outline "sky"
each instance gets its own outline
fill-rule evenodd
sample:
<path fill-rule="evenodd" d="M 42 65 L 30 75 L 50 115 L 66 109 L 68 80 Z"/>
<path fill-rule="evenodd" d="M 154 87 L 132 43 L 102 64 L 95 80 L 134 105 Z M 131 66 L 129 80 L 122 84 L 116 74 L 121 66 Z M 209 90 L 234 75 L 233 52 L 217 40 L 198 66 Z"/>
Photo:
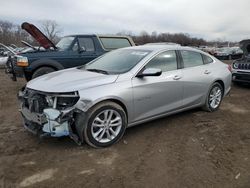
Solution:
<path fill-rule="evenodd" d="M 42 20 L 55 20 L 60 26 L 64 35 L 73 34 L 115 34 L 119 32 L 131 32 L 134 34 L 139 34 L 143 31 L 150 33 L 155 31 L 158 33 L 187 33 L 194 37 L 199 37 L 209 40 L 219 40 L 239 41 L 243 39 L 250 38 L 250 18 L 249 14 L 250 10 L 250 0 L 156 0 L 59 0 L 44 0 L 40 1 L 32 0 L 1 0 L 0 7 L 0 19 L 12 22 L 16 24 L 20 24 L 26 21 L 39 26 Z"/>

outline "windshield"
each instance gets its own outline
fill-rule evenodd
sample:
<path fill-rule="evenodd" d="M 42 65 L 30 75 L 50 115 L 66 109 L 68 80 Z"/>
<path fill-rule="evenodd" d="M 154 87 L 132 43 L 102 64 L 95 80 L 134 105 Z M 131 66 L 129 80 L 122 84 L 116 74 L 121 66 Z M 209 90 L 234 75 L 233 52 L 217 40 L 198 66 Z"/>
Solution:
<path fill-rule="evenodd" d="M 72 43 L 74 39 L 74 37 L 66 37 L 62 38 L 57 44 L 56 47 L 57 47 L 61 50 L 67 50 L 70 46 Z"/>
<path fill-rule="evenodd" d="M 140 62 L 142 59 L 150 53 L 150 51 L 143 50 L 127 49 L 118 49 L 120 50 L 115 50 L 106 54 L 103 56 L 99 58 L 84 66 L 84 69 L 91 71 L 94 70 L 102 70 L 100 71 L 105 72 L 108 74 L 118 74 L 127 72 Z"/>

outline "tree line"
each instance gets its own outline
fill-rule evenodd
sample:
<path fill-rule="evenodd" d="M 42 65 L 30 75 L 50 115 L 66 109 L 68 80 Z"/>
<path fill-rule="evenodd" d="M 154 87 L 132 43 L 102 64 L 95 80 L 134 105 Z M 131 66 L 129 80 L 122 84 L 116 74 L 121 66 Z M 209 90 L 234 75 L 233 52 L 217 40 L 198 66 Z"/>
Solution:
<path fill-rule="evenodd" d="M 117 35 L 126 35 L 131 36 L 134 41 L 137 45 L 143 45 L 141 44 L 160 42 L 169 42 L 176 43 L 180 44 L 184 46 L 197 46 L 195 47 L 204 46 L 226 46 L 229 42 L 220 40 L 212 41 L 207 41 L 202 38 L 193 37 L 186 33 L 161 33 L 153 32 L 150 34 L 143 30 L 140 34 L 136 35 L 129 31 L 118 32 Z M 21 41 L 23 40 L 30 43 L 30 44 L 37 45 L 36 41 L 34 41 L 32 37 L 25 31 L 21 29 L 21 26 L 5 20 L 0 20 L 0 43 L 7 45 L 14 44 L 18 46 L 22 46 Z M 56 43 L 61 38 L 62 30 L 56 21 L 50 20 L 42 20 L 38 26 L 45 35 L 51 40 Z M 231 45 L 235 45 L 232 42 Z"/>
<path fill-rule="evenodd" d="M 152 32 L 151 34 L 148 34 L 145 30 L 138 35 L 133 35 L 132 37 L 136 44 L 140 45 L 143 44 L 148 43 L 167 42 L 175 43 L 179 44 L 183 46 L 198 46 L 207 45 L 207 41 L 203 40 L 205 39 L 192 37 L 188 34 L 184 33 L 161 33 L 157 34 L 156 32 Z"/>

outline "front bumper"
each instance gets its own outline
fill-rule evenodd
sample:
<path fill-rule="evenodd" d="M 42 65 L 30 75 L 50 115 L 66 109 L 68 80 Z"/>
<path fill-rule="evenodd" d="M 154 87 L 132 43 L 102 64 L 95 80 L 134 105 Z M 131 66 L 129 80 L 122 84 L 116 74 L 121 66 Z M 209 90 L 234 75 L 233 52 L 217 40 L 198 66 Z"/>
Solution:
<path fill-rule="evenodd" d="M 83 142 L 82 133 L 82 128 L 85 123 L 78 120 L 85 116 L 85 111 L 83 109 L 86 105 L 85 101 L 81 101 L 79 95 L 77 91 L 73 92 L 61 93 L 51 93 L 34 90 L 26 87 L 23 87 L 18 93 L 17 97 L 21 104 L 19 110 L 23 118 L 24 122 L 24 127 L 29 131 L 41 137 L 57 137 L 68 136 L 71 138 L 79 145 Z"/>
<path fill-rule="evenodd" d="M 24 68 L 16 66 L 15 63 L 15 58 L 13 57 L 9 57 L 9 58 L 5 66 L 5 73 L 10 75 L 11 79 L 14 81 L 18 80 L 17 79 L 17 77 L 23 77 L 25 76 L 24 69 Z"/>
<path fill-rule="evenodd" d="M 233 73 L 232 76 L 232 81 L 235 82 L 250 83 L 250 72 L 235 72 L 237 73 Z"/>
<path fill-rule="evenodd" d="M 40 138 L 49 137 L 59 137 L 68 136 L 72 139 L 79 145 L 83 144 L 82 143 L 79 137 L 72 128 L 71 116 L 65 117 L 61 117 L 62 114 L 65 114 L 65 112 L 58 111 L 54 109 L 45 109 L 43 114 L 42 114 L 31 112 L 27 108 L 23 107 L 20 110 L 20 111 L 22 115 L 24 123 L 24 128 L 30 132 L 36 135 Z M 57 114 L 55 117 L 55 113 L 59 113 L 58 117 Z"/>
<path fill-rule="evenodd" d="M 30 111 L 30 110 L 23 106 L 24 107 L 21 107 L 20 111 L 24 120 L 24 124 L 25 128 L 29 130 L 31 132 L 40 136 L 43 135 L 54 137 L 69 136 L 69 118 L 67 119 L 62 120 L 60 116 L 63 113 L 55 109 L 50 109 L 50 108 L 43 110 L 45 111 L 41 114 L 33 112 Z M 54 114 L 57 113 L 56 115 Z"/>

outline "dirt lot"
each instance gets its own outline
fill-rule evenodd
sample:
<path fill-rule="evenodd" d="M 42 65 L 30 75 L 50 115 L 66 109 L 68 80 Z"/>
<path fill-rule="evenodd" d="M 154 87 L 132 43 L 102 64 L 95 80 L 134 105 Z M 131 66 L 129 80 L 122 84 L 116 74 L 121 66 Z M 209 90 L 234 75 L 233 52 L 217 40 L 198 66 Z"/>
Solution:
<path fill-rule="evenodd" d="M 54 139 L 46 139 L 40 142 L 36 137 L 24 130 L 21 118 L 17 109 L 18 105 L 16 98 L 17 91 L 25 82 L 21 81 L 13 82 L 0 69 L 0 187 L 69 187 L 185 187 L 250 187 L 250 86 L 233 86 L 231 94 L 225 98 L 219 111 L 210 114 L 197 109 L 158 120 L 128 129 L 124 137 L 118 144 L 106 149 L 92 149 L 86 145 L 78 146 L 68 138 Z"/>

